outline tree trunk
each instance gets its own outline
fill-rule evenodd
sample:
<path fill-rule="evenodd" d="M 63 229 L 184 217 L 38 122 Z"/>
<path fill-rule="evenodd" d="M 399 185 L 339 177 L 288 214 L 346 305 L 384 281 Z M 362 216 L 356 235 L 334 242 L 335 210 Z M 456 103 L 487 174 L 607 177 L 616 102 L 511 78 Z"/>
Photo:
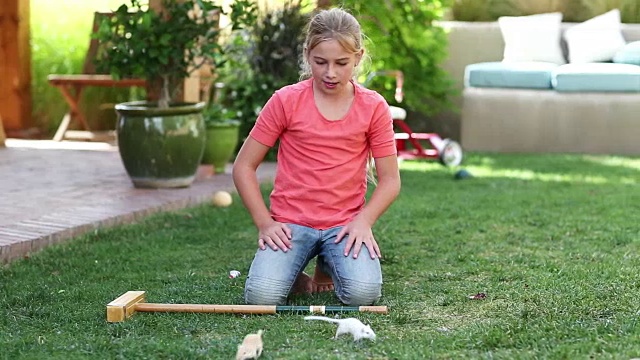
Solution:
<path fill-rule="evenodd" d="M 332 4 L 332 0 L 317 0 L 317 8 L 321 8 L 325 9 L 330 7 L 334 4 Z"/>
<path fill-rule="evenodd" d="M 33 126 L 31 114 L 31 67 L 30 26 L 30 0 L 0 0 L 0 112 L 4 119 L 4 125 L 9 133 L 20 134 Z"/>

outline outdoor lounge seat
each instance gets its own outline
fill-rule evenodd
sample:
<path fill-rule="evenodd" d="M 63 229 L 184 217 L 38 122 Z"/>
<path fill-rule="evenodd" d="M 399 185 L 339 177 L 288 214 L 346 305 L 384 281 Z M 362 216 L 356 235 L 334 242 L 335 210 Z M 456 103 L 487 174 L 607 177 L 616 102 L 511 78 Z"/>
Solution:
<path fill-rule="evenodd" d="M 96 74 L 94 62 L 99 48 L 99 44 L 97 39 L 92 38 L 86 55 L 82 74 L 72 75 L 63 75 L 53 74 L 48 76 L 49 83 L 59 89 L 68 105 L 70 109 L 64 116 L 54 136 L 53 140 L 60 141 L 66 138 L 86 140 L 110 140 L 116 136 L 111 132 L 99 132 L 91 131 L 89 124 L 85 116 L 79 109 L 79 103 L 84 89 L 89 86 L 100 87 L 144 87 L 146 82 L 142 79 L 123 79 L 115 80 L 110 75 L 102 74 Z M 95 12 L 92 32 L 95 33 L 98 29 L 100 24 L 105 17 L 111 16 L 112 13 Z M 83 129 L 79 131 L 67 130 L 74 120 L 77 120 Z"/>

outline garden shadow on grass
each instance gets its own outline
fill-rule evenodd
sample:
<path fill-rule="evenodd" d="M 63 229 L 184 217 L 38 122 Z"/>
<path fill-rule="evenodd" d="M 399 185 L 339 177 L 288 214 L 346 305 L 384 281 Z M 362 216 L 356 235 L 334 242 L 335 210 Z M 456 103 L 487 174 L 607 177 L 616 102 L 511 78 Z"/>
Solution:
<path fill-rule="evenodd" d="M 494 154 L 473 153 L 468 155 L 464 162 L 463 167 L 479 169 L 483 168 L 490 169 L 494 177 L 504 176 L 525 179 L 555 181 L 574 181 L 578 182 L 585 181 L 599 183 L 637 183 L 640 176 L 640 158 L 632 157 L 597 155 L 545 154 L 541 155 L 531 154 L 502 154 L 498 157 Z"/>

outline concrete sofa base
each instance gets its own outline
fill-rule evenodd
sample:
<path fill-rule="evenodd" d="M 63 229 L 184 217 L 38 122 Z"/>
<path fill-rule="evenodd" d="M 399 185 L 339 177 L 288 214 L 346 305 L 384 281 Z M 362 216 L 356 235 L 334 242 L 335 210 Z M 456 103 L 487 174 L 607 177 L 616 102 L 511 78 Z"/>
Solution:
<path fill-rule="evenodd" d="M 498 88 L 466 88 L 463 93 L 463 102 L 461 130 L 461 142 L 466 151 L 511 152 L 544 152 L 634 155 L 640 154 L 640 96 L 636 93 L 564 93 L 550 90 L 506 89 Z"/>

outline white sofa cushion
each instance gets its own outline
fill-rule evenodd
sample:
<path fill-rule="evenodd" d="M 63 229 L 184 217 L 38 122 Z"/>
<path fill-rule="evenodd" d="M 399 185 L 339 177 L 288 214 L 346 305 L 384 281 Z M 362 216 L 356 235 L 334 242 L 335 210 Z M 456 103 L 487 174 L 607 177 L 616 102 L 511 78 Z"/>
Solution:
<path fill-rule="evenodd" d="M 615 55 L 626 43 L 621 31 L 621 26 L 620 13 L 617 8 L 608 12 L 571 27 L 565 32 L 564 37 L 567 43 L 569 59 L 569 63 L 583 63 L 611 61 Z"/>
<path fill-rule="evenodd" d="M 562 13 L 550 13 L 516 17 L 506 16 L 500 17 L 498 21 L 505 45 L 503 57 L 503 62 L 519 62 L 523 61 L 532 62 L 548 62 L 558 64 L 565 64 L 566 62 L 561 49 L 561 31 Z"/>
<path fill-rule="evenodd" d="M 640 41 L 635 41 L 626 44 L 622 49 L 617 52 L 613 59 L 613 63 L 620 63 L 627 64 L 640 65 Z"/>

